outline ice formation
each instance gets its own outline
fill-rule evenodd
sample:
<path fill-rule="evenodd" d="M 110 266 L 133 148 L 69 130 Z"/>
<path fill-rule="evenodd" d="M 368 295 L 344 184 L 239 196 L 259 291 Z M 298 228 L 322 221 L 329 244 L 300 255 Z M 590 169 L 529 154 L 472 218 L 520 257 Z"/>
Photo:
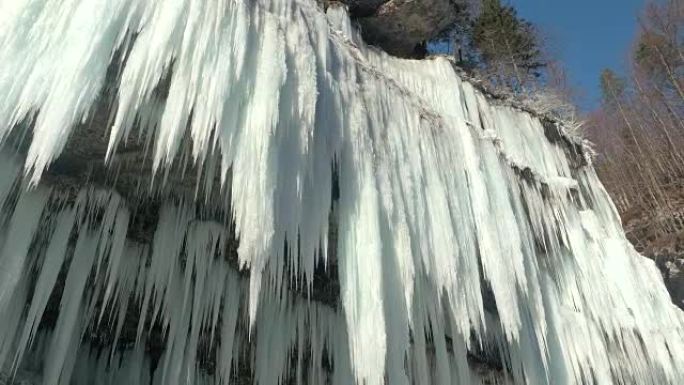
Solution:
<path fill-rule="evenodd" d="M 559 126 L 513 107 L 497 104 L 457 74 L 448 59 L 409 61 L 390 57 L 362 44 L 341 6 L 331 6 L 326 12 L 312 0 L 0 0 L 0 281 L 0 366 L 10 380 L 21 378 L 35 384 L 183 384 L 252 382 L 256 384 L 473 384 L 497 381 L 518 384 L 684 384 L 684 316 L 671 303 L 655 265 L 641 256 L 625 240 L 616 211 L 581 149 Z M 62 155 L 87 151 L 87 146 L 68 149 L 68 142 L 85 135 L 86 122 L 99 121 L 95 136 L 109 135 L 100 161 L 111 166 L 130 148 L 142 144 L 150 175 L 133 194 L 119 192 L 116 184 L 65 183 L 50 169 Z M 160 202 L 148 237 L 133 235 L 140 208 L 135 199 Z M 170 187 L 172 170 L 183 169 L 196 186 L 195 193 Z"/>

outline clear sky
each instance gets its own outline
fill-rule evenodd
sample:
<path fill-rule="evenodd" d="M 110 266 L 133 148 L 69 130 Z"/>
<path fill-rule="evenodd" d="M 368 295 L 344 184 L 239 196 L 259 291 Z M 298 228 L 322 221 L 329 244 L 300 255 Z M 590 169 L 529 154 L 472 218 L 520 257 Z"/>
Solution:
<path fill-rule="evenodd" d="M 623 73 L 625 72 L 629 49 L 637 30 L 637 16 L 645 4 L 645 0 L 504 0 L 517 8 L 520 16 L 540 26 L 546 35 L 550 36 L 551 51 L 565 65 L 571 82 L 582 94 L 577 101 L 583 110 L 589 110 L 598 105 L 600 95 L 598 78 L 602 69 L 608 67 Z"/>

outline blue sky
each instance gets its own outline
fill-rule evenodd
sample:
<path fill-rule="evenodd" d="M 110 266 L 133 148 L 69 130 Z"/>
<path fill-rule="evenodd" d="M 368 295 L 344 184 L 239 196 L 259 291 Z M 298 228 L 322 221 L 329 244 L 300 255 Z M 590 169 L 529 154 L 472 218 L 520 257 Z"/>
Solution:
<path fill-rule="evenodd" d="M 589 110 L 597 106 L 600 94 L 598 77 L 603 68 L 609 67 L 623 73 L 627 71 L 626 63 L 630 46 L 637 30 L 637 16 L 645 4 L 645 0 L 504 0 L 517 8 L 520 16 L 540 26 L 550 40 L 552 53 L 565 65 L 572 84 L 582 93 L 577 101 L 583 110 Z"/>

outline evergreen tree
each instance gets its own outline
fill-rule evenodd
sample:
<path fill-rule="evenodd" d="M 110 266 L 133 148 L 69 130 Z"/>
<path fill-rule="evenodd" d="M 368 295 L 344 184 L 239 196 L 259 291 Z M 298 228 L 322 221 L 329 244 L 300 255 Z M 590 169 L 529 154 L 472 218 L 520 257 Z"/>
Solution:
<path fill-rule="evenodd" d="M 471 70 L 478 66 L 479 58 L 472 44 L 473 24 L 475 9 L 479 3 L 479 0 L 464 0 L 453 8 L 456 13 L 455 22 L 440 33 L 430 43 L 429 47 L 431 52 L 452 55 L 455 59 L 460 67 L 469 70 Z"/>
<path fill-rule="evenodd" d="M 490 76 L 494 77 L 497 81 L 517 91 L 524 89 L 526 84 L 531 80 L 540 77 L 545 66 L 542 56 L 538 36 L 532 24 L 518 17 L 516 10 L 510 6 L 502 5 L 500 0 L 483 0 L 480 14 L 474 21 L 472 32 L 472 44 L 481 57 L 482 65 Z"/>

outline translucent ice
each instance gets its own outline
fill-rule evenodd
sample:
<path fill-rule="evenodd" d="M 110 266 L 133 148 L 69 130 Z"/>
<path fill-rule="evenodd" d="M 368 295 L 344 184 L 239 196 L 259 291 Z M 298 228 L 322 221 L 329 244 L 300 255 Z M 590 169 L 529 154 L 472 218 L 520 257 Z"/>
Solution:
<path fill-rule="evenodd" d="M 0 0 L 0 257 L 0 365 L 13 373 L 33 373 L 43 384 L 224 384 L 247 378 L 258 384 L 472 384 L 493 376 L 517 384 L 684 384 L 684 315 L 671 303 L 655 265 L 639 255 L 625 239 L 616 211 L 579 145 L 565 135 L 561 126 L 508 106 L 497 104 L 460 77 L 446 58 L 417 61 L 396 59 L 362 43 L 342 7 L 330 4 L 326 14 L 314 0 Z M 104 109 L 112 112 L 97 129 L 108 138 L 99 160 L 111 165 L 129 145 L 143 143 L 151 165 L 150 185 L 166 185 L 171 168 L 186 163 L 197 169 L 196 193 L 128 194 L 67 179 L 50 165 L 69 153 L 68 140 L 84 135 L 83 124 Z M 151 219 L 136 211 L 147 198 L 159 205 Z M 115 104 L 103 107 L 106 92 L 114 93 Z M 210 194 L 216 182 L 221 198 Z"/>

